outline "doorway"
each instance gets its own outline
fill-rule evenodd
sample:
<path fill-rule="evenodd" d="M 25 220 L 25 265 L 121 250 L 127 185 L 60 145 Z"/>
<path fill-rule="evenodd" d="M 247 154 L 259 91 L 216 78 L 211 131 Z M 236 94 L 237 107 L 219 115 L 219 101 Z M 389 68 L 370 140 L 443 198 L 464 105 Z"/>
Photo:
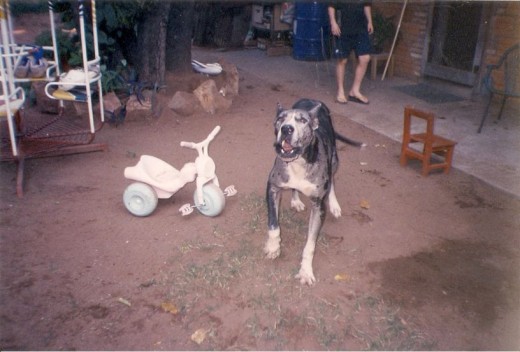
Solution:
<path fill-rule="evenodd" d="M 469 86 L 473 86 L 476 81 L 481 62 L 482 47 L 484 42 L 485 8 L 484 2 L 476 1 L 435 1 L 432 16 L 427 59 L 424 72 L 426 76 L 434 77 Z"/>

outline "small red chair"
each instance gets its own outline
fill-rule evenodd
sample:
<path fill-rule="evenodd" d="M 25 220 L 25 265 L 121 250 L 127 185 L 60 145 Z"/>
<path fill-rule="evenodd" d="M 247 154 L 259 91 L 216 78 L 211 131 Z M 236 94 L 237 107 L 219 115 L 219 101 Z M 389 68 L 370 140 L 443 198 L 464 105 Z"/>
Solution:
<path fill-rule="evenodd" d="M 422 175 L 427 176 L 429 172 L 435 169 L 443 169 L 445 174 L 449 173 L 453 157 L 456 142 L 450 140 L 434 134 L 434 115 L 408 106 L 404 109 L 404 128 L 400 162 L 401 166 L 406 166 L 408 159 L 419 159 L 422 163 Z M 426 131 L 419 133 L 411 133 L 412 121 L 412 117 L 426 121 Z M 411 146 L 417 143 L 422 144 L 422 151 L 411 147 Z M 434 155 L 439 156 L 443 159 L 439 162 L 435 160 Z"/>

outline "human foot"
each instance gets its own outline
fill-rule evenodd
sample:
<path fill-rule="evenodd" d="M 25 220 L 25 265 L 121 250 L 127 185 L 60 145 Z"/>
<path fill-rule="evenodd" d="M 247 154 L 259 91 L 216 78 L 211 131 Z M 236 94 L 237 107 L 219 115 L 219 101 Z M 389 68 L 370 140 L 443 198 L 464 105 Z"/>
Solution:
<path fill-rule="evenodd" d="M 348 100 L 354 102 L 367 105 L 369 102 L 368 98 L 367 98 L 361 94 L 354 94 L 350 93 L 348 97 Z"/>
<path fill-rule="evenodd" d="M 345 97 L 338 97 L 340 96 L 336 97 L 336 98 L 335 102 L 339 104 L 347 104 L 348 101 L 347 100 Z"/>

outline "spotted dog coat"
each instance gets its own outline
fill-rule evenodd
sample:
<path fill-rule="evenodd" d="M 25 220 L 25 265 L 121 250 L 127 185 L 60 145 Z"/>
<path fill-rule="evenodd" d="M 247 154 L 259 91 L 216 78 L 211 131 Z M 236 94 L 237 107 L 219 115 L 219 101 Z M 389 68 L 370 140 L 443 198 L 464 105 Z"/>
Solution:
<path fill-rule="evenodd" d="M 334 187 L 334 175 L 338 167 L 338 158 L 336 150 L 336 139 L 359 147 L 363 144 L 351 140 L 336 133 L 333 127 L 329 109 L 321 102 L 308 99 L 300 99 L 290 110 L 284 110 L 279 104 L 274 125 L 275 129 L 276 141 L 274 146 L 277 156 L 267 182 L 266 196 L 268 212 L 268 237 L 264 250 L 268 258 L 275 259 L 280 255 L 280 246 L 279 207 L 282 190 L 292 189 L 291 207 L 302 212 L 306 207 L 299 197 L 300 192 L 310 199 L 311 207 L 307 240 L 303 251 L 301 265 L 299 272 L 296 276 L 302 284 L 313 285 L 315 281 L 312 264 L 317 237 L 321 229 L 325 216 L 325 201 L 328 197 L 329 211 L 337 218 L 341 216 L 341 209 L 336 197 Z"/>

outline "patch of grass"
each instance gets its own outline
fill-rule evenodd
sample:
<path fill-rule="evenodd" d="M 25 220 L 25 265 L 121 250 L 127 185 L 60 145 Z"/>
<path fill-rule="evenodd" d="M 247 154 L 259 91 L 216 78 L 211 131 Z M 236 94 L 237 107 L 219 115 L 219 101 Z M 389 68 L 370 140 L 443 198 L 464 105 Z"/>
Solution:
<path fill-rule="evenodd" d="M 413 323 L 408 321 L 400 315 L 399 307 L 388 302 L 376 296 L 369 295 L 357 298 L 356 309 L 358 313 L 365 310 L 369 317 L 369 321 L 365 326 L 355 323 L 349 326 L 347 333 L 353 336 L 364 344 L 368 350 L 428 350 L 435 349 L 436 343 L 418 329 Z"/>
<path fill-rule="evenodd" d="M 267 231 L 267 205 L 264 197 L 260 197 L 256 193 L 252 193 L 244 198 L 241 203 L 241 209 L 250 215 L 245 227 L 252 233 L 255 233 L 259 231 L 263 232 Z M 307 229 L 307 212 L 305 211 L 301 214 L 289 208 L 281 206 L 280 210 L 279 219 L 280 226 L 284 229 L 290 229 L 290 231 L 300 234 L 302 233 L 306 233 Z"/>
<path fill-rule="evenodd" d="M 234 344 L 240 346 L 249 346 L 254 341 L 253 349 L 300 349 L 312 341 L 323 350 L 367 349 L 372 350 L 414 350 L 435 349 L 435 344 L 413 324 L 413 319 L 404 316 L 397 305 L 393 304 L 370 292 L 357 296 L 353 287 L 348 298 L 332 296 L 334 289 L 339 293 L 337 285 L 323 291 L 300 285 L 293 275 L 298 272 L 299 262 L 267 261 L 262 253 L 263 235 L 267 228 L 265 200 L 254 193 L 243 197 L 241 205 L 245 219 L 239 228 L 228 229 L 215 226 L 212 230 L 213 237 L 209 240 L 195 239 L 179 244 L 171 261 L 172 269 L 162 284 L 169 285 L 169 300 L 175 303 L 183 314 L 183 324 L 196 324 L 200 311 L 219 311 L 219 303 L 234 305 L 230 310 L 239 309 L 243 330 Z M 280 217 L 285 239 L 294 244 L 286 244 L 286 248 L 294 247 L 306 239 L 299 234 L 307 232 L 307 217 L 282 208 Z M 220 339 L 226 335 L 226 325 L 213 327 L 212 345 L 227 348 Z M 318 243 L 325 256 L 334 245 L 334 237 L 320 235 Z"/>
<path fill-rule="evenodd" d="M 214 248 L 217 247 L 225 247 L 221 244 L 215 243 L 206 243 L 201 240 L 196 240 L 192 241 L 186 242 L 179 245 L 178 249 L 182 254 L 186 254 L 195 250 L 210 251 Z"/>
<path fill-rule="evenodd" d="M 252 234 L 258 231 L 265 231 L 267 224 L 267 218 L 266 203 L 264 198 L 259 196 L 255 193 L 247 195 L 242 199 L 241 204 L 241 210 L 247 214 L 246 218 L 250 219 L 245 224 L 246 229 Z"/>

